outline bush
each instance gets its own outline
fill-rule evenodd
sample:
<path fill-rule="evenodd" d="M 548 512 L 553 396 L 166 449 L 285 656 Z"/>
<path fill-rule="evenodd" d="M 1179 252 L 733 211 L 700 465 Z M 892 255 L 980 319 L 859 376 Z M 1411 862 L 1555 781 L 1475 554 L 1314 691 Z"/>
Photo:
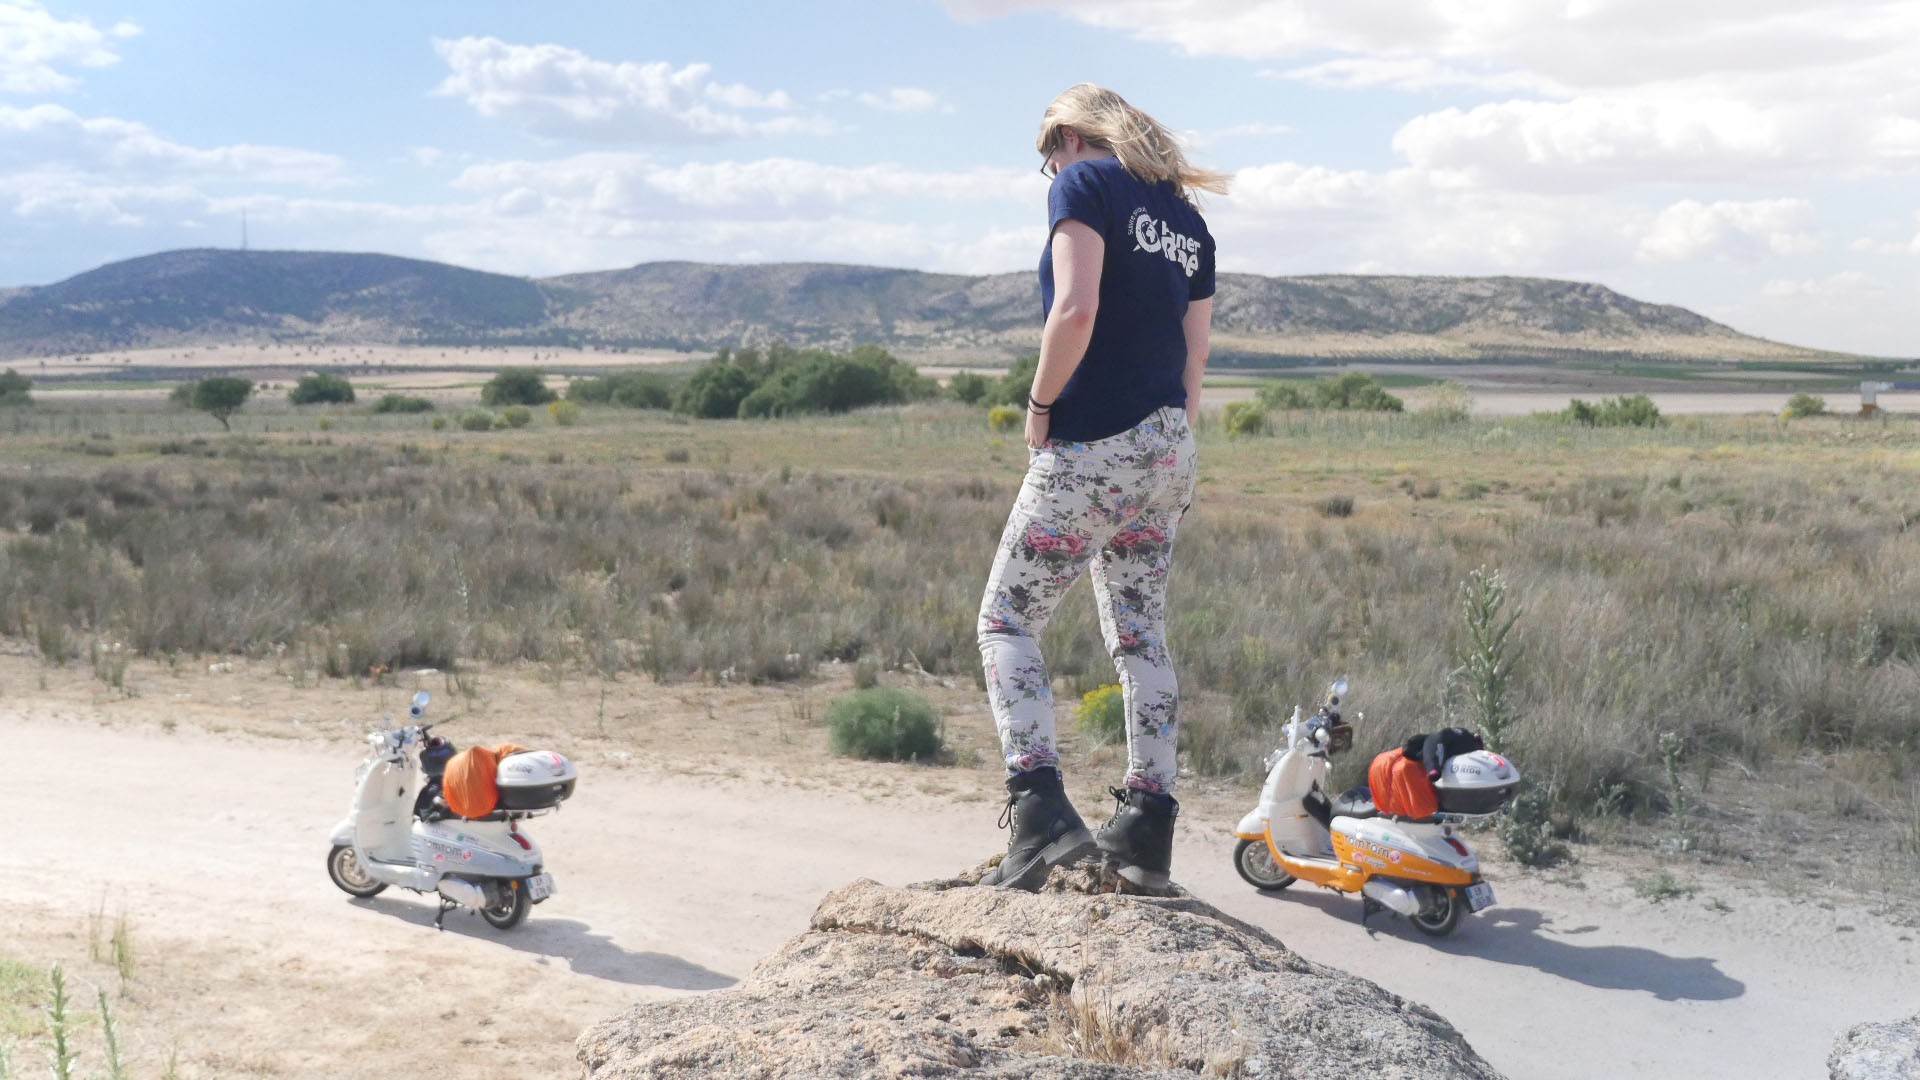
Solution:
<path fill-rule="evenodd" d="M 411 396 L 394 393 L 389 393 L 381 397 L 375 404 L 372 411 L 379 414 L 392 413 L 412 414 L 432 411 L 434 406 L 432 401 L 423 397 Z"/>
<path fill-rule="evenodd" d="M 1362 372 L 1347 372 L 1337 376 L 1316 381 L 1313 387 L 1316 407 L 1340 410 L 1402 412 L 1405 404 L 1397 397 L 1389 393 L 1372 375 Z"/>
<path fill-rule="evenodd" d="M 444 416 L 434 416 L 431 421 L 431 430 L 438 431 L 445 430 L 448 425 L 448 418 Z"/>
<path fill-rule="evenodd" d="M 1433 420 L 1449 423 L 1463 423 L 1470 419 L 1475 402 L 1473 394 L 1462 384 L 1447 380 L 1434 388 L 1426 405 L 1418 410 L 1418 414 Z"/>
<path fill-rule="evenodd" d="M 1117 685 L 1106 685 L 1085 693 L 1074 714 L 1077 729 L 1104 744 L 1124 741 L 1126 737 L 1126 717 L 1123 689 Z"/>
<path fill-rule="evenodd" d="M 994 387 L 994 381 L 974 372 L 961 372 L 954 375 L 949 381 L 948 392 L 953 398 L 965 404 L 973 405 L 983 403 Z"/>
<path fill-rule="evenodd" d="M 1238 437 L 1262 434 L 1266 429 L 1266 413 L 1257 401 L 1236 401 L 1227 403 L 1224 410 L 1224 426 L 1229 437 Z"/>
<path fill-rule="evenodd" d="M 769 361 L 767 377 L 741 401 L 737 414 L 742 417 L 771 417 L 818 413 L 836 413 L 878 404 L 895 404 L 937 396 L 938 384 L 877 346 L 861 346 L 844 355 L 815 350 L 789 355 L 776 353 Z"/>
<path fill-rule="evenodd" d="M 222 423 L 224 429 L 230 430 L 229 417 L 240 409 L 251 395 L 254 383 L 244 378 L 227 376 L 218 376 L 204 379 L 192 384 L 189 399 L 193 408 L 206 412 Z"/>
<path fill-rule="evenodd" d="M 515 405 L 507 408 L 502 412 L 501 417 L 508 427 L 519 428 L 527 426 L 531 420 L 531 411 L 524 406 Z"/>
<path fill-rule="evenodd" d="M 333 421 L 331 417 L 327 416 L 323 416 L 319 418 L 317 425 L 318 430 L 323 432 L 332 430 L 333 425 Z"/>
<path fill-rule="evenodd" d="M 1257 393 L 1257 399 L 1262 406 L 1272 409 L 1301 409 L 1313 407 L 1313 403 L 1308 389 L 1293 381 L 1271 383 L 1260 388 Z"/>
<path fill-rule="evenodd" d="M 1009 406 L 995 406 L 989 410 L 988 419 L 990 430 L 1000 433 L 1010 432 L 1021 425 L 1023 420 L 1022 410 Z"/>
<path fill-rule="evenodd" d="M 356 401 L 355 392 L 349 380 L 339 375 L 320 373 L 303 376 L 287 395 L 290 403 L 297 406 L 320 403 L 350 404 Z"/>
<path fill-rule="evenodd" d="M 932 762 L 940 758 L 945 750 L 938 714 L 922 695 L 900 688 L 874 687 L 839 697 L 828 708 L 825 717 L 830 736 L 830 749 L 834 754 L 871 760 Z"/>
<path fill-rule="evenodd" d="M 1787 401 L 1783 410 L 1783 416 L 1790 418 L 1805 418 L 1824 414 L 1827 408 L 1823 397 L 1804 392 L 1799 392 L 1792 395 Z"/>
<path fill-rule="evenodd" d="M 581 406 L 572 400 L 551 402 L 547 408 L 550 415 L 556 425 L 564 427 L 570 427 L 578 423 L 582 412 Z"/>
<path fill-rule="evenodd" d="M 1649 396 L 1641 394 L 1606 399 L 1596 405 L 1577 398 L 1571 400 L 1568 407 L 1556 416 L 1563 421 L 1597 427 L 1656 427 L 1663 423 L 1658 408 Z"/>
<path fill-rule="evenodd" d="M 31 405 L 30 391 L 32 382 L 28 377 L 19 375 L 15 369 L 9 368 L 0 373 L 0 407 Z"/>
<path fill-rule="evenodd" d="M 753 372 L 742 366 L 733 363 L 723 354 L 697 371 L 680 385 L 672 404 L 674 411 L 700 418 L 733 418 L 738 417 L 742 401 L 758 387 L 758 380 Z"/>
<path fill-rule="evenodd" d="M 1260 406 L 1272 409 L 1295 409 L 1312 408 L 1357 411 L 1403 411 L 1404 403 L 1385 389 L 1372 375 L 1362 372 L 1347 372 L 1336 376 L 1319 379 L 1305 386 L 1295 381 L 1280 381 L 1261 387 L 1257 395 Z"/>
<path fill-rule="evenodd" d="M 488 406 L 531 405 L 543 405 L 555 399 L 556 395 L 545 385 L 542 371 L 534 368 L 506 368 L 495 375 L 482 389 L 482 403 Z"/>
<path fill-rule="evenodd" d="M 567 400 L 591 404 L 614 404 L 630 408 L 670 409 L 674 404 L 676 380 L 654 372 L 624 372 L 604 377 L 579 379 L 569 385 L 566 395 Z"/>
<path fill-rule="evenodd" d="M 483 410 L 469 410 L 461 415 L 459 422 L 462 429 L 468 431 L 488 431 L 494 427 L 495 417 L 490 412 Z"/>

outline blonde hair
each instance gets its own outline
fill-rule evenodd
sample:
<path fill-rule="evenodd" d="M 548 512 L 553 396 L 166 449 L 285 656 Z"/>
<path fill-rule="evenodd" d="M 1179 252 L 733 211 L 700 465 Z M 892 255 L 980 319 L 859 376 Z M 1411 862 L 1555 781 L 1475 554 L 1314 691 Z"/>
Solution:
<path fill-rule="evenodd" d="M 1194 166 L 1187 160 L 1180 141 L 1168 128 L 1112 91 L 1087 82 L 1069 87 L 1046 108 L 1036 146 L 1043 155 L 1051 154 L 1063 144 L 1062 128 L 1069 128 L 1091 146 L 1113 152 L 1128 172 L 1144 182 L 1171 181 L 1183 199 L 1194 203 L 1196 189 L 1225 195 L 1230 181 L 1229 174 Z"/>

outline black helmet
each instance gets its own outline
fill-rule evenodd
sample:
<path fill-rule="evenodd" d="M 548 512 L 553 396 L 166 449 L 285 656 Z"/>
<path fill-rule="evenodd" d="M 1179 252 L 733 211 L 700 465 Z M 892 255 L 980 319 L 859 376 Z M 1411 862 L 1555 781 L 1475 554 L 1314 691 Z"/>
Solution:
<path fill-rule="evenodd" d="M 430 777 L 438 778 L 443 775 L 449 761 L 456 751 L 453 745 L 442 736 L 429 736 L 420 753 L 420 761 L 423 772 Z"/>

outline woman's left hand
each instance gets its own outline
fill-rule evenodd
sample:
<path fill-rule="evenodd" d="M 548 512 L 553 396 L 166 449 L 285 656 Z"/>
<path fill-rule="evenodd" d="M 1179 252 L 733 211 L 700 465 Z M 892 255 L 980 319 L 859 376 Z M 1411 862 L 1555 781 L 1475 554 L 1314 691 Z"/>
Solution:
<path fill-rule="evenodd" d="M 1050 425 L 1050 415 L 1034 412 L 1031 408 L 1027 410 L 1025 430 L 1027 444 L 1034 449 L 1044 449 L 1048 444 L 1048 437 Z"/>

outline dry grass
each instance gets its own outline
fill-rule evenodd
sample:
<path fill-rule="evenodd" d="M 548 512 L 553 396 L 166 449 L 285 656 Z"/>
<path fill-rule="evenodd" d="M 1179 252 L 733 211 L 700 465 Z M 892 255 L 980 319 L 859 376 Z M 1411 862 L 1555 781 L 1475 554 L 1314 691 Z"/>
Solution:
<path fill-rule="evenodd" d="M 53 664 L 89 655 L 100 682 L 124 691 L 125 651 L 148 657 L 236 653 L 271 659 L 295 680 L 364 677 L 374 666 L 457 669 L 463 658 L 696 682 L 803 680 L 830 658 L 977 679 L 973 624 L 979 589 L 1025 457 L 959 406 L 912 406 L 830 420 L 697 423 L 630 411 L 590 410 L 579 427 L 428 435 L 423 418 L 345 417 L 332 433 L 195 439 L 125 434 L 180 422 L 161 412 L 49 412 L 1 439 L 0 516 L 0 632 L 25 639 Z M 1173 589 L 1172 643 L 1191 695 L 1182 730 L 1190 768 L 1205 775 L 1252 775 L 1289 710 L 1341 673 L 1353 679 L 1361 743 L 1343 767 L 1440 720 L 1444 685 L 1466 645 L 1456 589 L 1476 566 L 1500 569 L 1519 608 L 1512 753 L 1573 812 L 1658 816 L 1686 789 L 1712 825 L 1716 780 L 1812 755 L 1837 777 L 1821 791 L 1831 814 L 1904 825 L 1920 760 L 1920 553 L 1908 532 L 1920 515 L 1912 483 L 1920 442 L 1914 424 L 1682 419 L 1659 431 L 1588 430 L 1538 422 L 1443 422 L 1425 417 L 1278 413 L 1269 436 L 1234 439 L 1202 424 L 1203 488 L 1182 533 Z M 1045 643 L 1064 697 L 1112 681 L 1087 596 L 1071 597 Z M 1670 730 L 1688 787 L 1673 788 L 1655 741 Z"/>

